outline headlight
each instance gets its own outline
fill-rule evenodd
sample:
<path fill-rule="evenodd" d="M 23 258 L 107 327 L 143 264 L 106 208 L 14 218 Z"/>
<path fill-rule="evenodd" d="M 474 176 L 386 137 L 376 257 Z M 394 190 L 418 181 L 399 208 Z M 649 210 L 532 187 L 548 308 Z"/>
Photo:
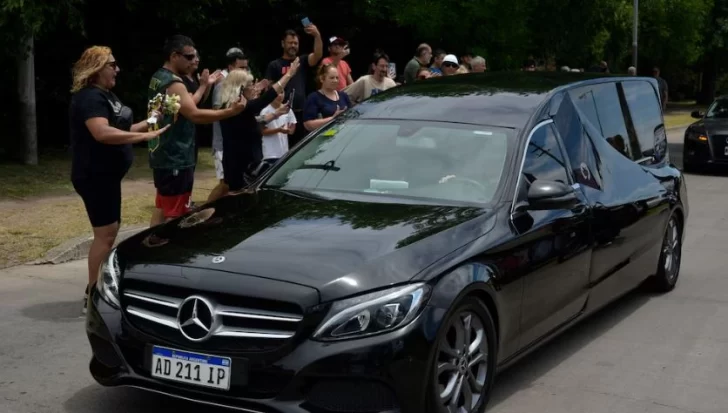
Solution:
<path fill-rule="evenodd" d="M 697 132 L 694 130 L 689 130 L 691 131 L 686 132 L 688 139 L 702 142 L 706 142 L 709 140 L 708 139 L 705 133 Z"/>
<path fill-rule="evenodd" d="M 329 313 L 312 337 L 316 339 L 328 341 L 363 337 L 387 332 L 404 326 L 413 320 L 424 306 L 429 296 L 431 288 L 426 284 L 420 283 L 402 287 L 402 286 L 335 302 L 330 309 Z"/>
<path fill-rule="evenodd" d="M 98 279 L 96 283 L 97 290 L 105 301 L 114 308 L 120 308 L 119 295 L 119 285 L 120 269 L 116 252 L 116 248 L 110 252 L 107 258 L 100 267 L 99 272 Z"/>

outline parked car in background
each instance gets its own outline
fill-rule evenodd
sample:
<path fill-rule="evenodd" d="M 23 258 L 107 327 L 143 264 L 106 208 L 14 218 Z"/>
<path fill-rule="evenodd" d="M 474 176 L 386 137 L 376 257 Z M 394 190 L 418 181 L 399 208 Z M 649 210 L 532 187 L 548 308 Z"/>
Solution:
<path fill-rule="evenodd" d="M 714 100 L 705 112 L 695 111 L 691 112 L 692 118 L 700 119 L 685 130 L 683 152 L 683 167 L 686 172 L 699 171 L 709 166 L 728 166 L 728 96 L 720 96 Z"/>
<path fill-rule="evenodd" d="M 677 285 L 689 209 L 684 176 L 670 163 L 655 79 L 587 74 L 526 72 L 470 74 L 421 81 L 375 95 L 314 132 L 261 175 L 246 193 L 225 197 L 186 216 L 149 229 L 121 243 L 107 258 L 90 300 L 86 328 L 93 353 L 90 372 L 100 384 L 132 386 L 178 398 L 250 412 L 484 412 L 497 373 L 585 317 L 644 283 L 666 293 Z"/>

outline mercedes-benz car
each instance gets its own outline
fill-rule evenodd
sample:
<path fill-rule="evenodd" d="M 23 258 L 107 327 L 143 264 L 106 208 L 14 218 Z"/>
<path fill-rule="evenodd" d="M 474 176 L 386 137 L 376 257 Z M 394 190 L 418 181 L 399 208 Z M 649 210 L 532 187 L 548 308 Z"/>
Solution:
<path fill-rule="evenodd" d="M 427 80 L 389 90 L 364 101 L 312 133 L 241 192 L 204 205 L 191 214 L 147 230 L 121 243 L 106 259 L 90 299 L 86 328 L 92 351 L 90 374 L 104 386 L 131 386 L 187 400 L 251 412 L 282 413 L 325 412 L 484 412 L 497 374 L 540 345 L 627 292 L 644 285 L 667 293 L 677 285 L 689 208 L 684 177 L 670 162 L 655 80 L 648 78 L 526 72 L 459 75 Z"/>
<path fill-rule="evenodd" d="M 728 166 L 728 96 L 720 96 L 711 103 L 706 112 L 700 111 L 692 111 L 691 116 L 699 120 L 689 126 L 686 130 L 684 135 L 683 158 L 683 169 L 688 172 L 698 171 L 711 166 Z"/>

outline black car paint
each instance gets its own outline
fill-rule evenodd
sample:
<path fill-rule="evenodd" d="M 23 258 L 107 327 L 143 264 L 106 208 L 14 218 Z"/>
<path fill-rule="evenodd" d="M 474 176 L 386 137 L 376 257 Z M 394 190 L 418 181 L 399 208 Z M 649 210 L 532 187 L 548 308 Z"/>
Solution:
<path fill-rule="evenodd" d="M 157 381 L 122 365 L 111 372 L 91 363 L 97 381 L 107 385 L 130 384 L 225 405 L 247 406 L 251 409 L 274 408 L 282 412 L 301 412 L 292 401 L 304 400 L 310 383 L 321 377 L 350 378 L 364 377 L 384 382 L 397 393 L 402 411 L 425 411 L 427 388 L 437 329 L 454 305 L 465 296 L 477 295 L 489 309 L 497 324 L 499 369 L 507 367 L 563 330 L 640 284 L 647 276 L 655 273 L 663 233 L 669 214 L 676 213 L 684 220 L 688 213 L 685 183 L 680 171 L 667 163 L 642 167 L 622 156 L 592 129 L 592 142 L 598 155 L 590 171 L 598 173 L 601 191 L 585 185 L 574 185 L 581 204 L 572 210 L 515 212 L 517 173 L 507 174 L 493 203 L 480 206 L 413 205 L 408 200 L 330 200 L 267 189 L 226 198 L 204 207 L 215 211 L 205 222 L 181 229 L 182 218 L 141 233 L 121 244 L 118 248 L 125 279 L 150 281 L 187 288 L 269 298 L 284 296 L 313 318 L 288 345 L 270 352 L 256 354 L 229 352 L 248 361 L 251 377 L 278 377 L 283 388 L 274 398 L 242 389 L 240 398 Z M 569 87 L 616 80 L 602 77 L 516 74 L 509 76 L 496 74 L 480 78 L 468 75 L 385 91 L 346 113 L 357 118 L 380 117 L 469 122 L 511 127 L 518 131 L 518 147 L 508 156 L 507 169 L 516 173 L 533 127 L 548 121 L 571 102 L 563 94 Z M 428 281 L 434 288 L 426 309 L 412 324 L 385 335 L 325 344 L 306 338 L 331 301 L 416 280 Z M 194 349 L 199 347 L 184 343 L 170 343 L 145 334 L 94 294 L 90 304 L 87 330 L 112 344 L 118 354 L 119 339 Z M 510 103 L 494 116 L 481 115 L 480 111 L 493 110 L 502 96 Z M 151 249 L 144 244 L 154 234 L 168 243 Z M 276 165 L 258 180 L 258 185 L 275 171 Z M 215 256 L 225 256 L 225 262 L 212 264 Z M 471 107 L 472 111 L 459 111 L 453 107 Z M 452 110 L 442 110 L 446 99 Z"/>
<path fill-rule="evenodd" d="M 725 151 L 728 146 L 728 119 L 724 118 L 708 118 L 705 117 L 692 124 L 687 128 L 684 135 L 683 158 L 683 163 L 687 168 L 704 166 L 705 165 L 728 165 L 728 156 Z M 700 141 L 696 138 L 701 135 L 706 136 L 708 141 Z"/>

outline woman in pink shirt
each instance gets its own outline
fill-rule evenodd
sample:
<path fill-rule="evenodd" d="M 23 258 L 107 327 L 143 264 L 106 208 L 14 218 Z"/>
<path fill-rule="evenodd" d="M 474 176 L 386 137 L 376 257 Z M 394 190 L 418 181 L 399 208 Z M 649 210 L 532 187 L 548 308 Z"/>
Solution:
<path fill-rule="evenodd" d="M 348 42 L 337 36 L 330 38 L 330 43 L 329 47 L 330 55 L 322 60 L 322 65 L 333 64 L 336 66 L 339 73 L 339 84 L 336 90 L 341 91 L 349 85 L 353 83 L 353 79 L 351 73 L 351 69 L 347 62 L 342 59 L 349 54 Z"/>

